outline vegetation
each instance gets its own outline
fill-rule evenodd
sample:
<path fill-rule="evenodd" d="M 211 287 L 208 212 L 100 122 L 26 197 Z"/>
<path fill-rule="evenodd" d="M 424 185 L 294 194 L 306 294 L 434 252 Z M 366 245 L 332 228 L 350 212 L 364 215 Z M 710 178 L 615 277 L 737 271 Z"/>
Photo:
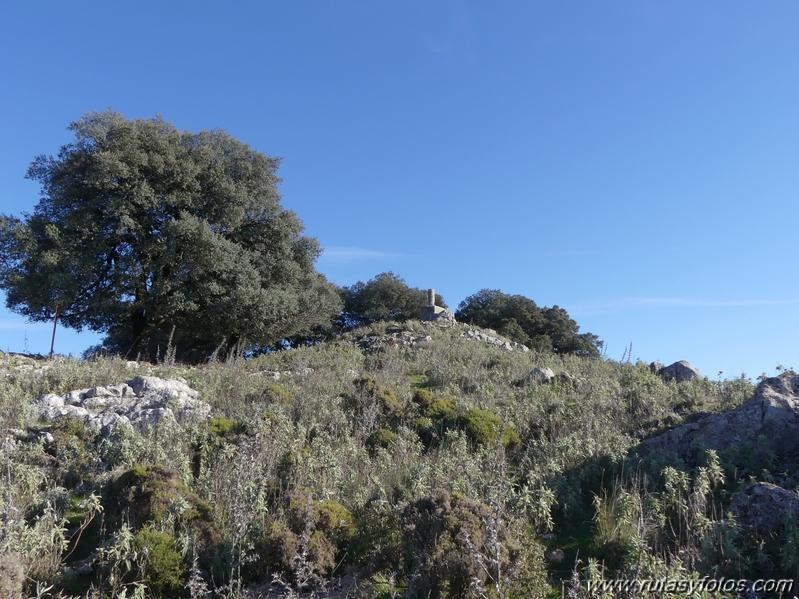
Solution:
<path fill-rule="evenodd" d="M 381 321 L 392 320 L 402 322 L 419 317 L 420 310 L 427 304 L 427 290 L 409 287 L 403 279 L 391 272 L 379 274 L 366 283 L 360 281 L 354 285 L 340 288 L 339 292 L 344 306 L 337 322 L 342 329 L 351 329 Z M 442 297 L 436 294 L 436 306 L 447 307 Z"/>
<path fill-rule="evenodd" d="M 320 250 L 316 240 L 301 235 L 302 224 L 295 214 L 280 207 L 277 171 L 280 159 L 267 157 L 222 131 L 182 132 L 160 118 L 127 120 L 122 115 L 110 111 L 88 114 L 70 126 L 76 140 L 62 147 L 58 156 L 40 156 L 31 164 L 27 177 L 41 184 L 42 197 L 33 214 L 21 219 L 7 216 L 0 217 L 0 288 L 7 292 L 7 306 L 34 321 L 52 320 L 56 309 L 62 324 L 77 329 L 87 328 L 107 334 L 103 347 L 111 353 L 156 359 L 170 344 L 179 360 L 205 360 L 217 349 L 255 349 L 272 345 L 287 337 L 311 334 L 316 328 L 328 326 L 341 307 L 334 287 L 313 269 Z"/>
<path fill-rule="evenodd" d="M 733 498 L 752 482 L 778 480 L 785 489 L 799 486 L 799 465 L 762 447 L 700 452 L 698 464 L 687 465 L 672 454 L 637 455 L 639 441 L 702 413 L 732 410 L 752 395 L 749 380 L 665 382 L 643 364 L 602 359 L 601 342 L 556 306 L 544 309 L 522 296 L 484 289 L 461 303 L 456 317 L 472 326 L 490 327 L 533 351 L 488 345 L 463 324 L 443 325 L 414 321 L 427 296 L 390 272 L 336 291 L 312 268 L 320 248 L 306 236 L 297 217 L 279 206 L 277 163 L 219 131 L 190 134 L 158 119 L 129 121 L 112 112 L 90 114 L 71 126 L 77 138 L 55 158 L 39 157 L 28 175 L 42 184 L 43 197 L 32 216 L 0 219 L 0 287 L 8 292 L 8 306 L 36 320 L 50 319 L 57 307 L 66 326 L 104 331 L 110 358 L 96 351 L 91 359 L 44 362 L 3 356 L 0 367 L 0 592 L 5 597 L 223 598 L 325 596 L 394 599 L 598 597 L 587 585 L 604 579 L 773 578 L 794 577 L 799 560 L 799 526 L 793 516 L 759 539 L 728 511 Z M 76 417 L 41 423 L 31 405 L 36 397 L 125 381 L 141 374 L 184 379 L 212 407 L 209 419 L 184 426 L 118 427 L 105 436 Z M 559 374 L 547 383 L 526 376 L 535 368 L 549 368 Z M 153 364 L 126 361 L 130 354 L 149 357 Z"/>
<path fill-rule="evenodd" d="M 566 311 L 558 306 L 539 308 L 533 300 L 520 295 L 510 295 L 497 290 L 484 289 L 466 298 L 459 306 L 455 316 L 459 321 L 493 329 L 510 339 L 534 349 L 594 357 L 598 357 L 603 344 L 596 335 L 589 333 L 579 333 L 579 326 L 571 319 Z"/>
<path fill-rule="evenodd" d="M 699 413 L 731 410 L 752 395 L 753 387 L 747 379 L 665 383 L 642 364 L 539 351 L 508 351 L 461 336 L 464 327 L 440 327 L 409 321 L 402 326 L 415 336 L 430 335 L 433 341 L 364 351 L 358 341 L 396 330 L 397 324 L 375 323 L 319 345 L 196 367 L 165 362 L 137 367 L 114 357 L 81 362 L 61 360 L 26 371 L 8 362 L 0 382 L 0 429 L 5 439 L 0 457 L 0 578 L 9 596 L 31 596 L 46 588 L 51 596 L 236 597 L 323 595 L 362 597 L 558 597 L 563 589 L 573 597 L 587 597 L 586 583 L 604 578 L 721 577 L 776 578 L 793 576 L 799 560 L 796 523 L 762 540 L 744 529 L 727 512 L 732 497 L 751 481 L 780 479 L 783 486 L 799 483 L 796 472 L 768 457 L 735 466 L 732 456 L 709 453 L 692 469 L 667 454 L 636 458 L 638 440 Z M 184 428 L 125 432 L 103 439 L 72 420 L 55 427 L 36 422 L 27 406 L 36 396 L 128 380 L 144 370 L 159 377 L 184 377 L 213 408 L 211 420 Z M 574 381 L 517 385 L 535 366 L 572 374 Z M 265 371 L 282 372 L 279 385 Z"/>

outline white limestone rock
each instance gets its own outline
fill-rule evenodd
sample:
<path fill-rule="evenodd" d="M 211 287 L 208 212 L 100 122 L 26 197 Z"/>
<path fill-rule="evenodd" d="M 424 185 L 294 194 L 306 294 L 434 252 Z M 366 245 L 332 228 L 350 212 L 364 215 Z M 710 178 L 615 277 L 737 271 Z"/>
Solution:
<path fill-rule="evenodd" d="M 33 402 L 33 408 L 41 420 L 50 422 L 66 417 L 82 418 L 88 428 L 108 437 L 120 426 L 131 427 L 141 430 L 160 424 L 167 425 L 184 425 L 190 422 L 208 419 L 211 407 L 199 399 L 199 394 L 181 379 L 162 379 L 158 377 L 140 376 L 126 382 L 89 389 L 71 391 L 62 396 L 48 394 L 40 397 Z"/>

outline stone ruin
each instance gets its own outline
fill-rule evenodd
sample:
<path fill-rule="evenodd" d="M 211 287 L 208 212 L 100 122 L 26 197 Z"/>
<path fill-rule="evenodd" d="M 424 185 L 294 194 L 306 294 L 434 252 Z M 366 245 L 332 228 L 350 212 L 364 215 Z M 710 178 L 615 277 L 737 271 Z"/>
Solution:
<path fill-rule="evenodd" d="M 432 322 L 455 323 L 455 319 L 454 315 L 449 309 L 438 306 L 435 305 L 435 290 L 431 288 L 427 292 L 427 302 L 420 312 L 420 320 L 423 322 Z"/>

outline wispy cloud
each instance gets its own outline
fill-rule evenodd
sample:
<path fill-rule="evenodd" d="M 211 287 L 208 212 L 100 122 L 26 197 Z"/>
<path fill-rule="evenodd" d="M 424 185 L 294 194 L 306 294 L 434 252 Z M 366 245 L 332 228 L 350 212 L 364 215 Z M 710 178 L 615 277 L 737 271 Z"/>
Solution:
<path fill-rule="evenodd" d="M 331 246 L 333 247 L 326 247 L 322 256 L 323 260 L 338 262 L 349 262 L 397 257 L 400 257 L 404 254 L 383 252 L 374 250 L 351 247 Z"/>
<path fill-rule="evenodd" d="M 676 307 L 704 307 L 713 308 L 736 307 L 754 307 L 788 305 L 799 305 L 799 299 L 778 300 L 760 299 L 713 300 L 697 298 L 644 297 L 634 298 L 624 298 L 610 302 L 576 306 L 572 309 L 577 313 L 596 315 L 630 309 L 645 308 Z"/>

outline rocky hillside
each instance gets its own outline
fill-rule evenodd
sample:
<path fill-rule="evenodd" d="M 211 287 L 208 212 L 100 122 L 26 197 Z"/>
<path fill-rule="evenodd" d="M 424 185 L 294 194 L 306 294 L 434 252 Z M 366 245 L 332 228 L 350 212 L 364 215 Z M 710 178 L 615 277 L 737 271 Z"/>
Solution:
<path fill-rule="evenodd" d="M 268 596 L 437 597 L 588 597 L 588 583 L 614 578 L 791 578 L 799 568 L 797 445 L 799 377 L 788 371 L 755 387 L 746 379 L 718 381 L 680 374 L 684 369 L 535 352 L 484 330 L 457 324 L 409 322 L 403 325 L 375 324 L 317 346 L 195 367 L 104 359 L 89 362 L 0 355 L 0 596 L 264 597 Z"/>

